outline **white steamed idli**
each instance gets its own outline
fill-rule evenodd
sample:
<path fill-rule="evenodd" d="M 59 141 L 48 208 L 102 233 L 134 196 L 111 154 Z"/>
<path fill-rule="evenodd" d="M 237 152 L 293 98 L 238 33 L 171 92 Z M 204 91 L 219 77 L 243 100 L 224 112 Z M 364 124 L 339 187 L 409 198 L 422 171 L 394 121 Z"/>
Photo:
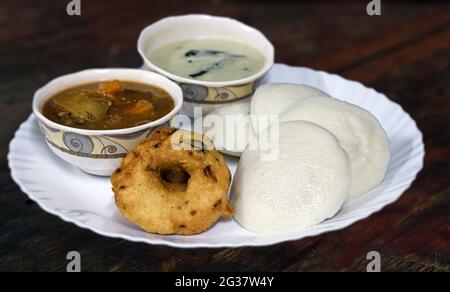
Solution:
<path fill-rule="evenodd" d="M 281 122 L 300 120 L 308 121 L 319 125 L 327 129 L 336 136 L 339 141 L 341 146 L 347 153 L 350 159 L 352 171 L 352 187 L 348 198 L 353 198 L 364 194 L 379 184 L 384 178 L 390 158 L 389 143 L 385 132 L 375 117 L 369 112 L 355 105 L 350 104 L 346 102 L 327 97 L 315 97 L 306 99 L 300 102 L 282 114 L 280 118 Z"/>
<path fill-rule="evenodd" d="M 262 161 L 261 150 L 246 150 L 241 157 L 231 191 L 235 213 L 235 218 L 240 225 L 251 231 L 268 234 L 281 233 L 303 230 L 334 216 L 340 209 L 345 201 L 351 185 L 351 172 L 349 160 L 346 153 L 340 146 L 335 136 L 327 130 L 317 125 L 307 122 L 297 122 L 280 123 L 279 132 L 279 146 L 273 145 L 279 152 L 278 158 L 272 161 Z M 269 135 L 270 129 L 261 136 Z"/>
<path fill-rule="evenodd" d="M 207 136 L 212 139 L 218 151 L 224 154 L 237 157 L 239 158 L 251 140 L 256 137 L 252 128 L 249 114 L 250 108 L 249 102 L 242 102 L 221 107 L 211 112 L 203 118 L 203 133 Z"/>
<path fill-rule="evenodd" d="M 269 83 L 261 86 L 256 90 L 251 101 L 251 115 L 255 117 L 262 116 L 264 117 L 257 120 L 253 119 L 252 122 L 253 129 L 259 134 L 269 127 L 271 123 L 270 120 L 264 118 L 266 115 L 274 115 L 278 116 L 283 112 L 288 109 L 294 104 L 299 102 L 308 97 L 321 96 L 328 96 L 328 94 L 316 88 L 310 86 L 304 85 L 285 83 Z"/>

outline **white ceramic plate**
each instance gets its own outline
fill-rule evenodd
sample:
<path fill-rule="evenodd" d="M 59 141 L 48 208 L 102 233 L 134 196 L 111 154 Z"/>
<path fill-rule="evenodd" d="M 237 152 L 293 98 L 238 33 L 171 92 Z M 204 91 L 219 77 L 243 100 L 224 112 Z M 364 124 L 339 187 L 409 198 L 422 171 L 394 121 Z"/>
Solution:
<path fill-rule="evenodd" d="M 20 126 L 11 143 L 8 158 L 13 178 L 25 193 L 45 211 L 58 216 L 62 219 L 105 236 L 152 244 L 159 244 L 183 248 L 216 247 L 263 246 L 290 240 L 296 240 L 330 231 L 341 229 L 378 211 L 387 205 L 396 201 L 411 184 L 423 166 L 424 148 L 421 133 L 412 119 L 399 105 L 391 101 L 384 95 L 353 81 L 346 80 L 338 76 L 305 68 L 276 64 L 267 77 L 267 81 L 300 83 L 317 87 L 335 97 L 358 105 L 370 111 L 377 117 L 387 133 L 391 144 L 391 159 L 386 177 L 380 185 L 365 195 L 345 204 L 337 216 L 305 231 L 273 236 L 261 236 L 244 230 L 233 220 L 222 220 L 210 230 L 202 234 L 191 236 L 163 236 L 146 233 L 123 218 L 115 207 L 109 178 L 91 176 L 66 163 L 51 153 L 37 127 L 36 119 L 32 116 Z M 231 169 L 234 174 L 238 160 L 233 158 L 227 158 Z"/>

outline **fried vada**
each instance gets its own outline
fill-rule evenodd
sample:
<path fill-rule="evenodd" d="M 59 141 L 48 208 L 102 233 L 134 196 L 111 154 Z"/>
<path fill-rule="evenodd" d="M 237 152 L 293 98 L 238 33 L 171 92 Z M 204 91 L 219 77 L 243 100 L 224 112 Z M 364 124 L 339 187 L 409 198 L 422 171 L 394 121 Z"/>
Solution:
<path fill-rule="evenodd" d="M 221 154 L 216 151 L 212 142 L 205 136 L 191 132 L 169 128 L 162 128 L 154 131 L 147 140 L 128 153 L 121 165 L 111 177 L 116 204 L 121 213 L 128 219 L 150 233 L 165 234 L 181 234 L 185 235 L 201 233 L 209 229 L 222 217 L 229 217 L 233 216 L 233 210 L 228 200 L 228 192 L 231 180 L 231 174 Z"/>

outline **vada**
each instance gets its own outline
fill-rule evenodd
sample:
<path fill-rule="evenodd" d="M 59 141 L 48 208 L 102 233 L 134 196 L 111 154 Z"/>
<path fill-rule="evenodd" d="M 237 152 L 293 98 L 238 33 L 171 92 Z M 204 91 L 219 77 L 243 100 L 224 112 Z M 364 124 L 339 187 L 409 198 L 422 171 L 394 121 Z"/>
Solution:
<path fill-rule="evenodd" d="M 218 153 L 210 139 L 205 136 L 191 132 L 169 128 L 162 128 L 154 131 L 149 138 L 130 152 L 124 159 L 121 165 L 111 177 L 116 204 L 121 213 L 128 219 L 150 233 L 165 234 L 181 234 L 185 235 L 201 233 L 209 229 L 222 217 L 229 217 L 233 216 L 233 210 L 228 200 L 228 192 L 231 181 L 231 174 L 222 155 Z"/>

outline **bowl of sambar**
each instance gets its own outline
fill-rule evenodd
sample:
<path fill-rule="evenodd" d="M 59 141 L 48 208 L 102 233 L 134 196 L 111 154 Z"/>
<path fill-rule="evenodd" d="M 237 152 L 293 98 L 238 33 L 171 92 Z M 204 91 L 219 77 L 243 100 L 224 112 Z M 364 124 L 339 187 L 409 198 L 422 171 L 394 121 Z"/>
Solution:
<path fill-rule="evenodd" d="M 182 91 L 178 85 L 165 77 L 156 73 L 135 69 L 90 69 L 56 78 L 35 92 L 33 100 L 33 113 L 37 118 L 40 129 L 49 148 L 58 156 L 67 162 L 78 167 L 88 173 L 104 176 L 109 176 L 117 167 L 128 151 L 147 138 L 153 129 L 166 125 L 180 111 L 183 102 Z"/>

